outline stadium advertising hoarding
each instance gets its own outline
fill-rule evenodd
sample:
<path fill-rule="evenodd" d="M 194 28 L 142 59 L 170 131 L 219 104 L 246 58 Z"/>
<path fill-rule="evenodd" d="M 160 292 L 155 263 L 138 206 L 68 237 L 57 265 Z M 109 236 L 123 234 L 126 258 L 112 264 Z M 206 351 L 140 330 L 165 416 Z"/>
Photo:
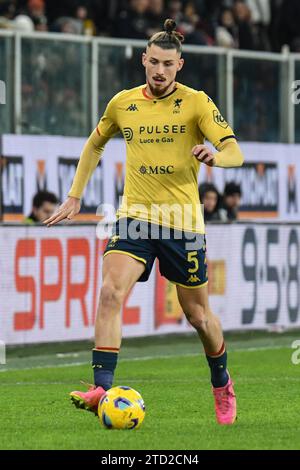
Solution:
<path fill-rule="evenodd" d="M 241 147 L 245 156 L 245 163 L 242 167 L 229 169 L 212 168 L 202 165 L 199 181 L 207 180 L 215 183 L 222 193 L 226 182 L 233 180 L 241 184 L 243 194 L 241 202 L 240 219 L 264 219 L 286 221 L 300 221 L 300 166 L 297 162 L 300 151 L 300 145 L 257 143 L 242 143 Z M 56 193 L 62 201 L 66 196 L 73 178 L 78 158 L 85 141 L 81 138 L 4 135 L 2 139 L 2 184 L 4 196 L 3 205 L 5 220 L 18 220 L 31 211 L 32 196 L 40 189 L 47 189 Z M 82 212 L 84 218 L 89 219 L 95 215 L 97 206 L 100 202 L 117 206 L 119 198 L 122 193 L 126 166 L 124 141 L 120 139 L 112 139 L 107 145 L 102 162 L 96 170 L 84 194 Z"/>
<path fill-rule="evenodd" d="M 225 169 L 216 168 L 212 169 L 203 165 L 200 172 L 200 182 L 206 180 L 215 183 L 221 193 L 227 181 L 234 181 L 241 184 L 242 196 L 239 214 L 239 219 L 293 221 L 298 222 L 300 218 L 300 194 L 299 190 L 300 184 L 300 167 L 298 163 L 300 151 L 300 145 L 259 143 L 240 143 L 246 161 L 242 167 Z"/>
<path fill-rule="evenodd" d="M 268 218 L 279 218 L 279 170 L 277 162 L 263 162 L 259 163 L 251 162 L 245 162 L 242 167 L 235 168 L 231 168 L 224 172 L 225 182 L 234 181 L 240 185 L 242 190 L 242 196 L 241 205 L 239 210 L 240 218 L 257 218 L 261 217 Z"/>
<path fill-rule="evenodd" d="M 24 161 L 23 157 L 15 156 L 11 156 L 8 158 L 2 157 L 0 161 L 1 189 L 1 200 L 8 218 L 10 217 L 13 220 L 18 220 L 23 218 L 24 208 Z"/>
<path fill-rule="evenodd" d="M 0 263 L 2 275 L 0 282 L 0 340 L 8 344 L 18 344 L 85 339 L 93 337 L 93 329 L 101 280 L 102 253 L 108 240 L 96 239 L 96 225 L 75 226 L 70 225 L 47 229 L 43 227 L 0 227 Z M 207 238 L 209 281 L 209 290 L 212 309 L 220 317 L 224 330 L 300 328 L 300 289 L 299 266 L 300 227 L 295 225 L 269 224 L 208 225 Z M 176 298 L 176 287 L 160 276 L 157 264 L 147 283 L 138 283 L 128 295 L 122 311 L 124 337 L 153 335 L 171 332 L 185 332 L 193 330 L 187 323 Z"/>

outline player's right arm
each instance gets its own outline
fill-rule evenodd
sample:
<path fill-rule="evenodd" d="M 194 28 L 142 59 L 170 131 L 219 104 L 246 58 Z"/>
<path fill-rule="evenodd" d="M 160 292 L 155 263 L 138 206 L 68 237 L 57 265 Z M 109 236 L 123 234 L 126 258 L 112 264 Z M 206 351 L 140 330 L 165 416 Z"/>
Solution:
<path fill-rule="evenodd" d="M 64 202 L 52 216 L 43 223 L 49 227 L 65 219 L 71 220 L 73 217 L 79 213 L 81 205 L 80 200 L 84 190 L 90 178 L 97 166 L 104 150 L 104 146 L 109 139 L 99 134 L 98 126 L 92 133 L 86 142 L 81 154 L 74 178 L 72 186 L 67 198 Z"/>
<path fill-rule="evenodd" d="M 54 225 L 63 220 L 67 219 L 71 220 L 74 216 L 78 214 L 80 210 L 80 200 L 90 178 L 97 166 L 104 150 L 104 146 L 111 137 L 118 132 L 119 128 L 116 122 L 115 103 L 116 95 L 109 103 L 97 127 L 91 134 L 86 142 L 81 154 L 72 185 L 67 198 L 64 202 L 52 216 L 43 223 L 49 227 Z"/>

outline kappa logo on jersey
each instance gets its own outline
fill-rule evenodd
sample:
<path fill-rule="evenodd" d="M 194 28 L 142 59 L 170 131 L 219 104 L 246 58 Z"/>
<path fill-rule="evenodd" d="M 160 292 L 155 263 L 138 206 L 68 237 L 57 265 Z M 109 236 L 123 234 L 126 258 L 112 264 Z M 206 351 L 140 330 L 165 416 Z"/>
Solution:
<path fill-rule="evenodd" d="M 174 101 L 174 105 L 173 114 L 178 113 L 180 113 L 181 105 L 183 100 L 181 99 L 175 99 Z"/>
<path fill-rule="evenodd" d="M 200 282 L 200 280 L 196 275 L 192 275 L 188 278 L 187 282 L 193 283 L 198 282 Z"/>
<path fill-rule="evenodd" d="M 128 111 L 138 111 L 137 105 L 135 104 L 130 104 L 130 106 L 125 110 Z"/>
<path fill-rule="evenodd" d="M 129 142 L 133 139 L 133 130 L 129 127 L 125 127 L 123 130 L 124 137 L 128 143 Z"/>
<path fill-rule="evenodd" d="M 114 247 L 117 242 L 119 241 L 120 237 L 121 236 L 115 235 L 113 236 L 112 236 L 108 245 L 108 247 Z"/>
<path fill-rule="evenodd" d="M 214 110 L 213 113 L 213 119 L 216 124 L 225 129 L 228 127 L 228 124 L 220 113 L 216 110 Z"/>

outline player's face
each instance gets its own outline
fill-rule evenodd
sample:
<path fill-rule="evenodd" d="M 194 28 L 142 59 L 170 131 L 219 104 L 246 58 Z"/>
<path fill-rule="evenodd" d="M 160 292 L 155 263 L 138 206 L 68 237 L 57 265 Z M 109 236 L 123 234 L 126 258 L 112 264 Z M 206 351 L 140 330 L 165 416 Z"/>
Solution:
<path fill-rule="evenodd" d="M 45 201 L 39 208 L 33 208 L 33 212 L 38 221 L 42 223 L 43 222 L 53 215 L 57 207 L 57 205 L 50 202 Z"/>
<path fill-rule="evenodd" d="M 177 72 L 183 67 L 184 60 L 180 57 L 180 53 L 175 49 L 163 49 L 153 44 L 152 44 L 143 55 L 142 61 L 145 68 L 147 83 L 153 96 L 162 96 L 166 94 L 170 91 L 172 91 L 175 81 Z"/>

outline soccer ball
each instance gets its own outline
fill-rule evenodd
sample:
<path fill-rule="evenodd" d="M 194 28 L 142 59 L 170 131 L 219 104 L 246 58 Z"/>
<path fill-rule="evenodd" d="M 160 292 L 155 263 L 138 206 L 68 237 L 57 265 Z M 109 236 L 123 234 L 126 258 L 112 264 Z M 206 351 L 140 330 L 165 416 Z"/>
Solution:
<path fill-rule="evenodd" d="M 126 386 L 119 386 L 109 389 L 101 399 L 98 408 L 98 414 L 101 423 L 105 428 L 112 429 L 136 429 L 140 427 L 145 417 L 145 405 L 142 396 L 135 390 Z"/>

